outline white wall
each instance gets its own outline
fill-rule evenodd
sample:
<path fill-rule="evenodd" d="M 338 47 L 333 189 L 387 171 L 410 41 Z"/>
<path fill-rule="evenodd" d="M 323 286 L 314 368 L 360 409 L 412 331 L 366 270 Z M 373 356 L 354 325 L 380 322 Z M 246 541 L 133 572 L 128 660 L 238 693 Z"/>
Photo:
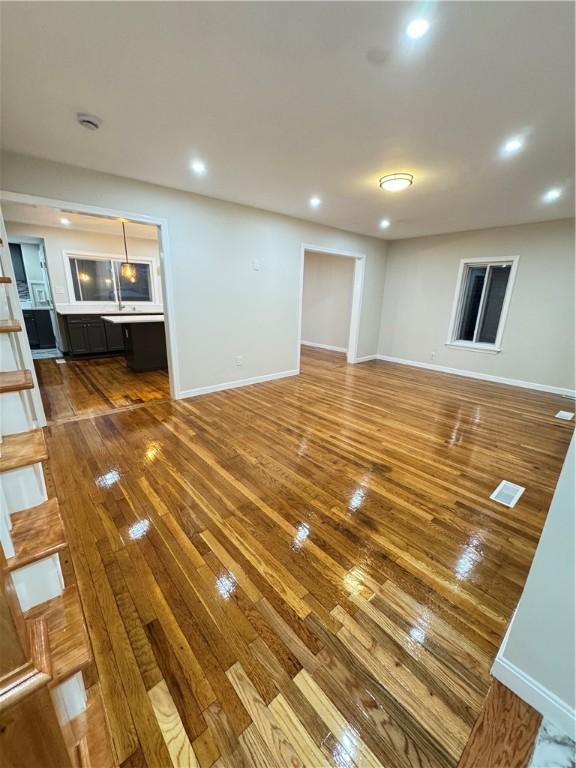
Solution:
<path fill-rule="evenodd" d="M 303 242 L 324 249 L 344 250 L 367 255 L 359 335 L 358 356 L 376 354 L 384 276 L 386 244 L 382 241 L 243 206 L 97 172 L 5 152 L 2 157 L 2 189 L 160 217 L 167 221 L 170 245 L 170 260 L 167 266 L 171 311 L 174 321 L 174 340 L 178 358 L 177 385 L 180 391 L 189 391 L 243 379 L 293 371 L 297 368 L 299 342 L 298 333 L 300 313 L 299 299 Z M 236 355 L 243 355 L 243 367 L 235 366 Z M 253 260 L 259 261 L 260 270 L 253 270 Z"/>
<path fill-rule="evenodd" d="M 122 256 L 124 252 L 123 239 L 121 233 L 117 236 L 73 229 L 33 225 L 26 223 L 4 221 L 9 239 L 21 237 L 35 237 L 44 239 L 46 262 L 53 291 L 53 299 L 57 309 L 64 309 L 69 306 L 72 299 L 66 277 L 64 251 L 73 250 Z M 130 237 L 128 232 L 128 251 L 130 256 L 152 259 L 155 265 L 154 271 L 159 281 L 160 262 L 158 244 L 156 240 Z M 98 302 L 96 308 L 105 312 L 107 307 Z M 160 289 L 157 303 L 161 310 L 162 300 Z M 118 306 L 112 303 L 112 308 Z"/>
<path fill-rule="evenodd" d="M 576 730 L 576 677 L 575 654 L 576 593 L 575 586 L 576 561 L 575 548 L 576 526 L 575 472 L 576 448 L 574 437 L 571 442 L 529 574 L 523 592 L 492 671 L 495 676 L 563 730 L 574 738 Z"/>
<path fill-rule="evenodd" d="M 389 244 L 378 354 L 423 363 L 574 390 L 574 220 L 560 220 L 550 222 L 522 225 L 395 241 Z M 518 269 L 500 353 L 492 354 L 445 347 L 460 259 L 472 257 L 508 257 L 519 255 Z"/>
<path fill-rule="evenodd" d="M 302 322 L 302 341 L 347 350 L 349 338 L 355 259 L 316 252 L 305 252 L 304 268 Z"/>

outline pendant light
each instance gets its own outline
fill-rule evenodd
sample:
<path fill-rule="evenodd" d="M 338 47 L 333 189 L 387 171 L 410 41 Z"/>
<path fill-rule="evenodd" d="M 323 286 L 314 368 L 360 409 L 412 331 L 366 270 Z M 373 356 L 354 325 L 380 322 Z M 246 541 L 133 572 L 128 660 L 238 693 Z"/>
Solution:
<path fill-rule="evenodd" d="M 126 219 L 121 219 L 123 234 L 123 239 L 125 255 L 125 259 L 120 268 L 120 273 L 123 278 L 130 281 L 131 283 L 135 283 L 137 275 L 135 264 L 129 262 L 125 226 Z"/>

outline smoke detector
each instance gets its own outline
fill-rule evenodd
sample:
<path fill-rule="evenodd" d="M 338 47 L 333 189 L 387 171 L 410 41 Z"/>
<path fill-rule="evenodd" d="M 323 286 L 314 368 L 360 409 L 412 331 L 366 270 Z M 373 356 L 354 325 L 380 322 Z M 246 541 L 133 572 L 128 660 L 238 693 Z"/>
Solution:
<path fill-rule="evenodd" d="M 77 120 L 79 125 L 89 130 L 95 131 L 101 126 L 102 120 L 98 117 L 94 115 L 80 112 L 81 113 L 77 113 Z"/>

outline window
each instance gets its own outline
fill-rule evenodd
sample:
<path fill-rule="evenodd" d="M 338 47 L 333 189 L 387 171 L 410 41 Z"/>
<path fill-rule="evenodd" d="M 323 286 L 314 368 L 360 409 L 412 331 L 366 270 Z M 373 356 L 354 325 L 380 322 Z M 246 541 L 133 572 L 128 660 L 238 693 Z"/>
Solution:
<path fill-rule="evenodd" d="M 135 275 L 131 280 L 121 275 L 121 266 L 124 259 L 74 254 L 69 256 L 71 277 L 75 300 L 79 302 L 153 302 L 151 267 L 151 262 L 130 262 L 135 268 Z"/>
<path fill-rule="evenodd" d="M 493 259 L 464 261 L 461 264 L 448 344 L 488 351 L 499 351 L 507 309 L 509 303 L 517 260 L 517 258 L 503 261 Z"/>

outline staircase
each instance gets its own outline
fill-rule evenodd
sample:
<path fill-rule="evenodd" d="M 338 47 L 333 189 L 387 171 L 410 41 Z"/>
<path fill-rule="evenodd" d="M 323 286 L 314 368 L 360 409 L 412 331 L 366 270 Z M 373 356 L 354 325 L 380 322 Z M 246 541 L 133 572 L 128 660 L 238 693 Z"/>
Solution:
<path fill-rule="evenodd" d="M 99 683 L 76 581 L 76 577 L 57 498 L 48 498 L 43 463 L 49 458 L 43 431 L 45 418 L 14 280 L 3 222 L 0 218 L 0 575 L 3 583 L 0 592 L 0 764 L 5 768 L 108 768 L 115 765 L 103 709 Z"/>

